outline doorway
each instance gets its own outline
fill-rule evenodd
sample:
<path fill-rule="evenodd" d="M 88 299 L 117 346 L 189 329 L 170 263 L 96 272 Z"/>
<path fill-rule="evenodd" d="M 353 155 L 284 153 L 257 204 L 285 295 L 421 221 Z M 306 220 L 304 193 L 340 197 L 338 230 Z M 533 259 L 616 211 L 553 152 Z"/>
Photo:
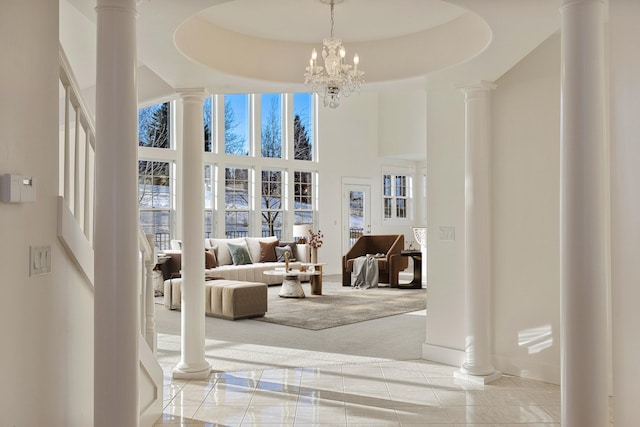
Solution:
<path fill-rule="evenodd" d="M 360 236 L 371 233 L 370 208 L 370 185 L 366 184 L 351 184 L 343 183 L 342 223 L 343 227 L 342 235 L 343 247 L 342 253 L 346 253 Z"/>

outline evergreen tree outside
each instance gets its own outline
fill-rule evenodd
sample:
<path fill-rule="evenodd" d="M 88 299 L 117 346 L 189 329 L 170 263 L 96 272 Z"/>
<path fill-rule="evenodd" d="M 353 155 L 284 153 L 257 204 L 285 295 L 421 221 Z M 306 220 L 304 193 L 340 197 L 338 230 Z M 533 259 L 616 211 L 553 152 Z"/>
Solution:
<path fill-rule="evenodd" d="M 213 150 L 212 142 L 213 142 L 212 108 L 212 99 L 213 98 L 209 97 L 204 100 L 203 110 L 204 118 L 203 116 L 204 126 L 204 148 L 205 152 L 212 152 Z"/>
<path fill-rule="evenodd" d="M 303 160 L 312 161 L 312 145 L 308 135 L 305 127 L 301 120 L 299 115 L 295 115 L 294 120 L 294 159 L 299 160 Z"/>
<path fill-rule="evenodd" d="M 163 103 L 138 110 L 138 128 L 139 146 L 143 147 L 166 148 L 170 148 L 169 127 L 169 103 Z"/>

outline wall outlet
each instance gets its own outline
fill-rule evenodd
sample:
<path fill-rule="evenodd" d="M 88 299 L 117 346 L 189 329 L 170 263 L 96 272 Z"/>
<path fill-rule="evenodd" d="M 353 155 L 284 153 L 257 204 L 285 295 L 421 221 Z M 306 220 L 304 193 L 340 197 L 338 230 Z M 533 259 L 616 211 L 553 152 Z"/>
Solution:
<path fill-rule="evenodd" d="M 46 274 L 51 272 L 51 245 L 45 246 L 36 246 L 38 247 L 30 246 L 30 255 L 29 259 L 30 265 L 30 277 Z"/>

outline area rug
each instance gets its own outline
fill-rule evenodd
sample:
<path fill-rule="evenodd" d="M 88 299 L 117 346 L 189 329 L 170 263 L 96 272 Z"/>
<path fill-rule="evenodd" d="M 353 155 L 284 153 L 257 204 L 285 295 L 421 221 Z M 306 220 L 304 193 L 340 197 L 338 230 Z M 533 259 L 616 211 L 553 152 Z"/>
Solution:
<path fill-rule="evenodd" d="M 320 330 L 389 316 L 426 309 L 426 289 L 403 289 L 384 287 L 372 288 L 364 290 L 345 287 L 336 282 L 328 282 L 324 280 L 322 295 L 311 295 L 309 283 L 303 283 L 306 298 L 284 298 L 277 296 L 281 286 L 269 286 L 268 311 L 264 317 L 253 320 L 312 330 Z"/>

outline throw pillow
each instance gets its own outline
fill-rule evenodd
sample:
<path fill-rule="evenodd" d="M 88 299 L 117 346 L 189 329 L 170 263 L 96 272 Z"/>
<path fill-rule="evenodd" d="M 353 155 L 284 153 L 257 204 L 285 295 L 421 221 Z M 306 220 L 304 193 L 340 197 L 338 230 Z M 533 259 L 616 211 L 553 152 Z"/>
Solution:
<path fill-rule="evenodd" d="M 227 243 L 231 254 L 232 260 L 234 265 L 239 265 L 252 264 L 252 261 L 246 243 L 241 243 L 237 244 L 231 243 Z"/>
<path fill-rule="evenodd" d="M 293 257 L 293 252 L 291 248 L 291 246 L 287 245 L 286 246 L 278 247 L 273 248 L 275 249 L 276 258 L 278 262 L 285 262 L 285 252 L 289 252 L 290 256 L 289 260 L 292 261 L 296 261 Z"/>
<path fill-rule="evenodd" d="M 163 278 L 164 280 L 181 277 L 180 271 L 181 269 L 181 252 L 166 253 L 170 257 L 165 263 L 161 264 L 161 270 L 163 274 Z"/>
<path fill-rule="evenodd" d="M 259 242 L 260 248 L 260 262 L 274 262 L 277 260 L 276 255 L 274 248 L 278 245 L 279 242 L 277 240 L 272 242 Z"/>
<path fill-rule="evenodd" d="M 215 253 L 213 249 L 208 249 L 210 250 L 205 250 L 205 268 L 207 269 L 211 269 L 216 268 L 217 264 Z"/>

